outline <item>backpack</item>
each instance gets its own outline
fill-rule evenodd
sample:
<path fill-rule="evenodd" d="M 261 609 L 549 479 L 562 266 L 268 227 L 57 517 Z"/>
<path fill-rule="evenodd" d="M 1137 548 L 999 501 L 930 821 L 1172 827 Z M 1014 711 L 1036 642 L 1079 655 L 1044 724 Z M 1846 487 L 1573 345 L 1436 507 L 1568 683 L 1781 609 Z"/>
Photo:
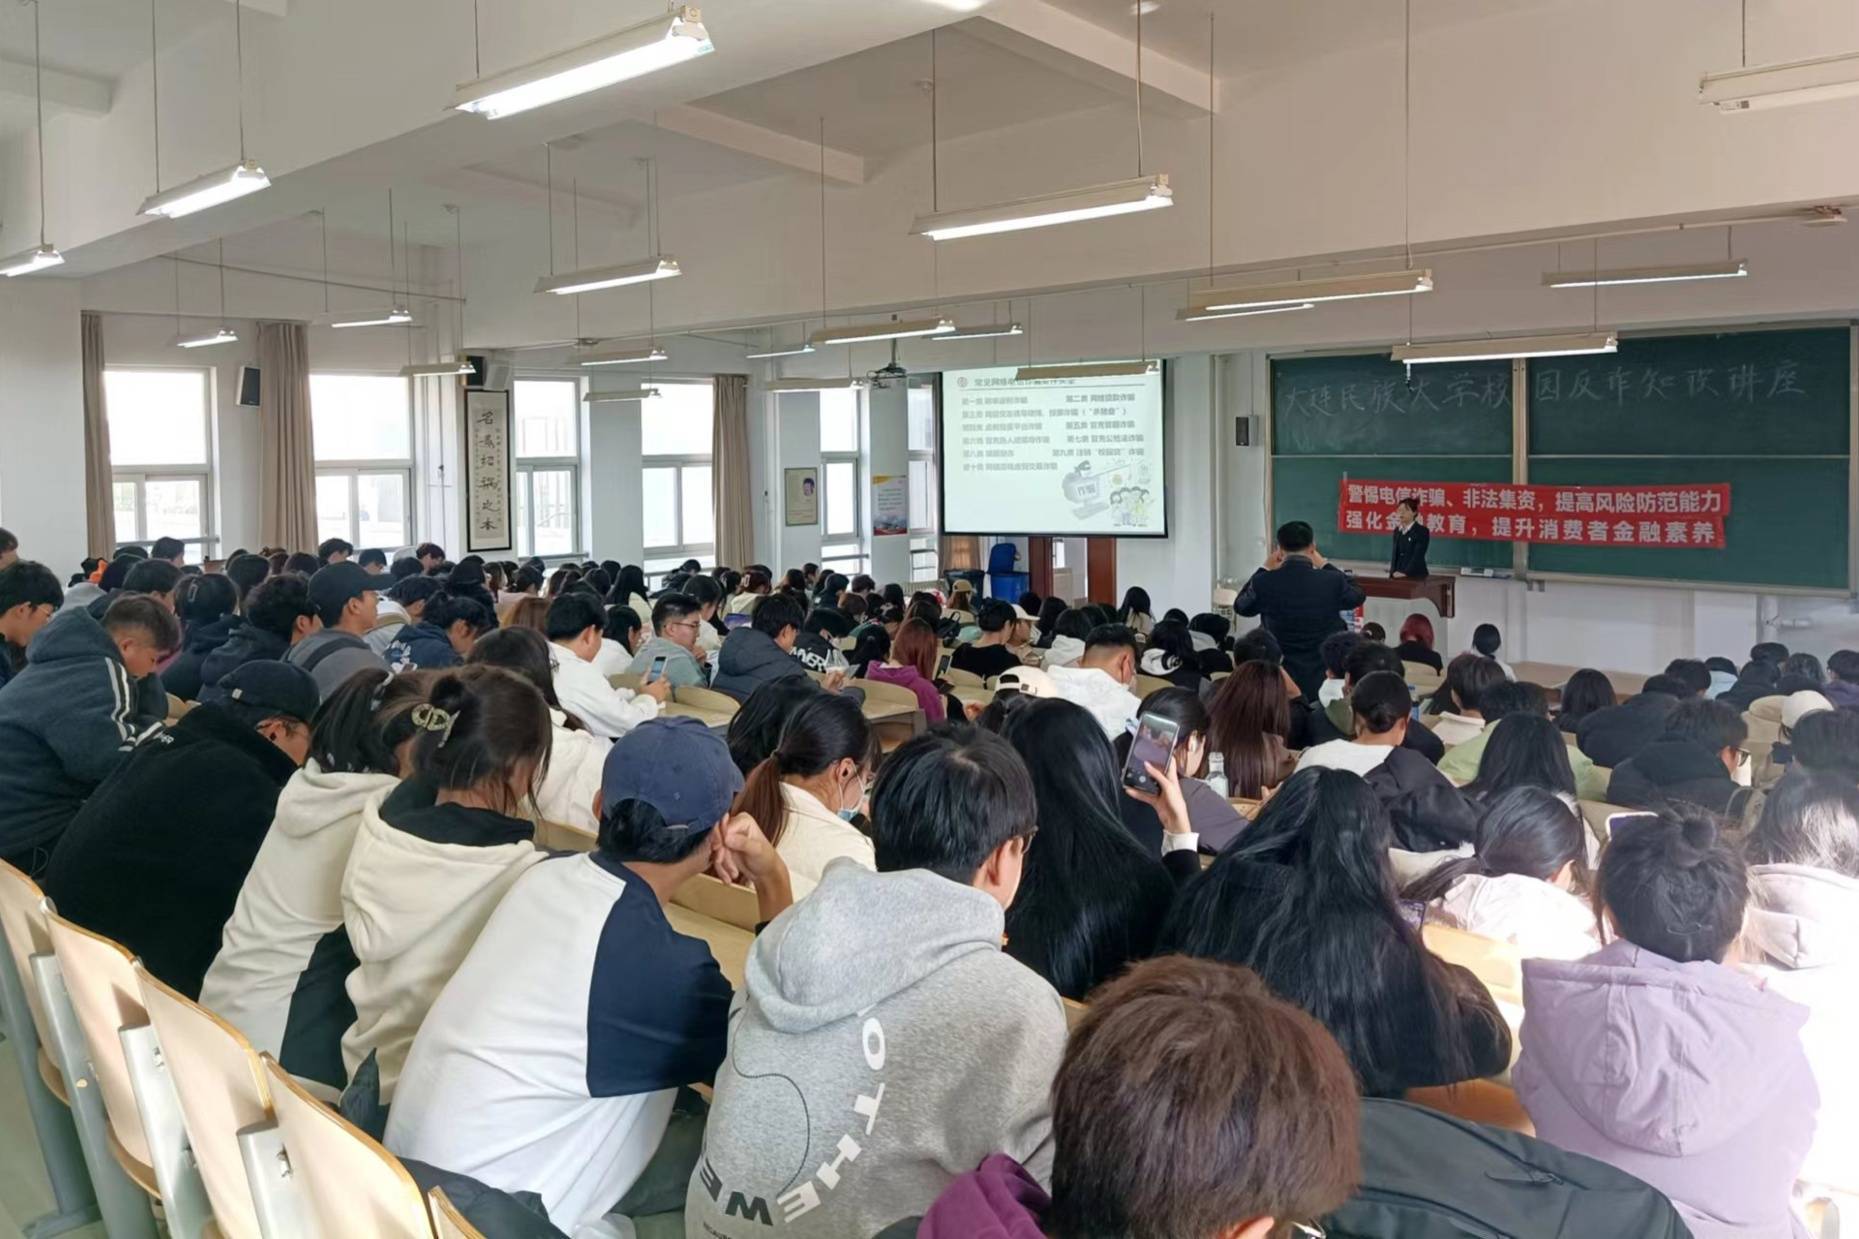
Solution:
<path fill-rule="evenodd" d="M 1605 1163 L 1568 1152 L 1522 1134 L 1461 1120 L 1431 1109 L 1399 1101 L 1364 1099 L 1361 1105 L 1362 1184 L 1351 1199 L 1321 1223 L 1331 1239 L 1583 1239 L 1602 1236 L 1632 1236 L 1636 1239 L 1689 1239 L 1690 1233 L 1667 1198 L 1644 1182 Z"/>

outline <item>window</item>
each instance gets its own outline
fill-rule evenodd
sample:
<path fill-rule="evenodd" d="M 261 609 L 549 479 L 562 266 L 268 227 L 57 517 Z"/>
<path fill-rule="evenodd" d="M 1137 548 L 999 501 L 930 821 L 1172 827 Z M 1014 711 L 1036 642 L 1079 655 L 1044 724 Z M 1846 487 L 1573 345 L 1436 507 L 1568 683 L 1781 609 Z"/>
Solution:
<path fill-rule="evenodd" d="M 515 483 L 515 548 L 519 558 L 568 556 L 580 553 L 580 460 L 581 388 L 578 380 L 570 378 L 516 378 L 513 387 Z"/>
<path fill-rule="evenodd" d="M 318 539 L 341 538 L 358 547 L 388 550 L 409 545 L 414 540 L 411 518 L 412 474 L 412 430 L 409 380 L 396 376 L 333 373 L 310 375 L 313 454 L 315 462 Z"/>
<path fill-rule="evenodd" d="M 867 571 L 869 562 L 864 550 L 863 489 L 860 484 L 861 463 L 860 392 L 851 389 L 820 392 L 819 401 L 821 496 L 822 569 L 854 575 Z"/>
<path fill-rule="evenodd" d="M 911 577 L 913 581 L 933 580 L 937 576 L 939 567 L 938 540 L 939 530 L 936 419 L 937 387 L 928 383 L 914 383 L 907 390 L 907 411 L 908 487 Z"/>
<path fill-rule="evenodd" d="M 655 563 L 671 569 L 687 558 L 705 559 L 714 554 L 713 477 L 712 457 L 714 396 L 710 382 L 657 382 L 660 398 L 640 404 L 643 466 L 641 489 L 643 535 L 647 573 L 653 572 Z"/>
<path fill-rule="evenodd" d="M 212 524 L 212 474 L 209 445 L 210 369 L 105 369 L 104 380 L 111 444 L 115 530 L 118 543 L 151 543 L 159 537 L 177 537 L 189 545 L 191 561 L 206 558 L 217 550 Z"/>

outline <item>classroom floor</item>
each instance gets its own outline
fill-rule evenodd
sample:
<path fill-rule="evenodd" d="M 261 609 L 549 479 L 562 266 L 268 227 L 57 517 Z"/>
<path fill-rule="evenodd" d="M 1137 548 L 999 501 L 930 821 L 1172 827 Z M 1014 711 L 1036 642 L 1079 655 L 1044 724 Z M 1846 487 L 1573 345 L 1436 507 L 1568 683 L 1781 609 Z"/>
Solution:
<path fill-rule="evenodd" d="M 52 1205 L 51 1193 L 25 1103 L 14 1050 L 0 1039 L 0 1239 L 21 1239 L 23 1226 L 45 1213 Z M 98 1222 L 65 1233 L 73 1239 L 105 1239 L 105 1228 Z"/>

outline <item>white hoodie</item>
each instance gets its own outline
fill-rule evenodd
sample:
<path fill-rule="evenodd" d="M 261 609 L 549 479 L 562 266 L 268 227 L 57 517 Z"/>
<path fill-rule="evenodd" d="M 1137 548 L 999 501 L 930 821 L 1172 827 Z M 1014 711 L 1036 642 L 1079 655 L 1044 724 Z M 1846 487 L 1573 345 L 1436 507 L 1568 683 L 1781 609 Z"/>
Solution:
<path fill-rule="evenodd" d="M 542 820 L 594 831 L 599 827 L 593 809 L 594 800 L 601 787 L 605 760 L 612 746 L 610 741 L 587 730 L 569 730 L 564 712 L 551 708 L 552 745 L 547 774 L 537 793 L 537 809 Z"/>
<path fill-rule="evenodd" d="M 1055 636 L 1051 645 L 1045 653 L 1045 667 L 1049 669 L 1074 665 L 1083 655 L 1086 645 L 1081 639 L 1064 636 Z"/>
<path fill-rule="evenodd" d="M 471 815 L 471 825 L 489 827 L 480 837 L 435 840 L 389 824 L 383 817 L 384 792 L 365 803 L 341 887 L 343 917 L 358 964 L 346 983 L 357 1020 L 342 1038 L 343 1057 L 351 1078 L 372 1050 L 378 1053 L 382 1101 L 388 1103 L 412 1042 L 433 1001 L 469 950 L 506 891 L 525 870 L 545 857 L 528 836 L 534 827 L 481 810 L 431 806 L 431 791 L 409 783 L 399 795 L 411 799 L 406 810 L 390 810 L 397 821 Z"/>
<path fill-rule="evenodd" d="M 572 650 L 558 643 L 551 643 L 549 651 L 553 665 L 553 685 L 564 710 L 573 713 L 595 734 L 610 740 L 619 738 L 641 723 L 658 716 L 659 708 L 655 698 L 612 686 L 593 664 L 581 658 Z"/>
<path fill-rule="evenodd" d="M 1801 1037 L 1821 1098 L 1814 1140 L 1799 1179 L 1808 1200 L 1831 1190 L 1846 1194 L 1845 1210 L 1859 1210 L 1859 1061 L 1854 1052 L 1859 1043 L 1859 880 L 1830 870 L 1792 864 L 1766 864 L 1749 868 L 1751 895 L 1743 939 L 1744 950 L 1768 988 L 1809 1008 L 1810 1013 Z"/>
<path fill-rule="evenodd" d="M 875 855 L 872 841 L 810 792 L 784 782 L 779 788 L 785 808 L 784 827 L 776 850 L 788 867 L 793 897 L 797 901 L 813 891 L 831 860 L 846 857 L 868 870 L 875 870 Z"/>
<path fill-rule="evenodd" d="M 273 1055 L 296 1075 L 303 1069 L 281 1053 L 294 998 L 320 940 L 343 926 L 340 886 L 365 802 L 386 795 L 399 781 L 393 775 L 324 773 L 312 759 L 288 781 L 278 798 L 274 820 L 243 883 L 233 914 L 224 927 L 222 947 L 205 976 L 200 1002 L 236 1026 L 257 1050 Z"/>
<path fill-rule="evenodd" d="M 1578 961 L 1602 947 L 1593 910 L 1574 895 L 1549 882 L 1517 874 L 1494 876 L 1467 874 L 1456 879 L 1445 895 L 1429 908 L 1445 922 L 1481 936 L 1516 945 L 1523 957 Z"/>
<path fill-rule="evenodd" d="M 1113 740 L 1125 733 L 1129 720 L 1135 718 L 1142 702 L 1128 688 L 1101 668 L 1057 667 L 1047 669 L 1059 697 L 1079 705 L 1092 713 L 1108 737 Z"/>

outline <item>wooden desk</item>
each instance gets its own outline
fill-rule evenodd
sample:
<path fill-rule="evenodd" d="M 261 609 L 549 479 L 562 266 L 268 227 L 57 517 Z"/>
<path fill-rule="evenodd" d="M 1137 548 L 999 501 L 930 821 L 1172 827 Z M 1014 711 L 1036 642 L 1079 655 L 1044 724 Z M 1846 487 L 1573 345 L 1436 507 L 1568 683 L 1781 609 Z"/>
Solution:
<path fill-rule="evenodd" d="M 1426 600 L 1431 602 L 1443 618 L 1454 618 L 1456 609 L 1456 576 L 1438 574 L 1419 579 L 1357 574 L 1355 578 L 1356 583 L 1368 597 L 1411 601 Z"/>
<path fill-rule="evenodd" d="M 753 933 L 722 922 L 673 903 L 665 906 L 665 915 L 672 927 L 679 933 L 704 940 L 708 945 L 721 970 L 732 985 L 739 988 L 743 985 L 746 957 L 754 938 Z"/>

